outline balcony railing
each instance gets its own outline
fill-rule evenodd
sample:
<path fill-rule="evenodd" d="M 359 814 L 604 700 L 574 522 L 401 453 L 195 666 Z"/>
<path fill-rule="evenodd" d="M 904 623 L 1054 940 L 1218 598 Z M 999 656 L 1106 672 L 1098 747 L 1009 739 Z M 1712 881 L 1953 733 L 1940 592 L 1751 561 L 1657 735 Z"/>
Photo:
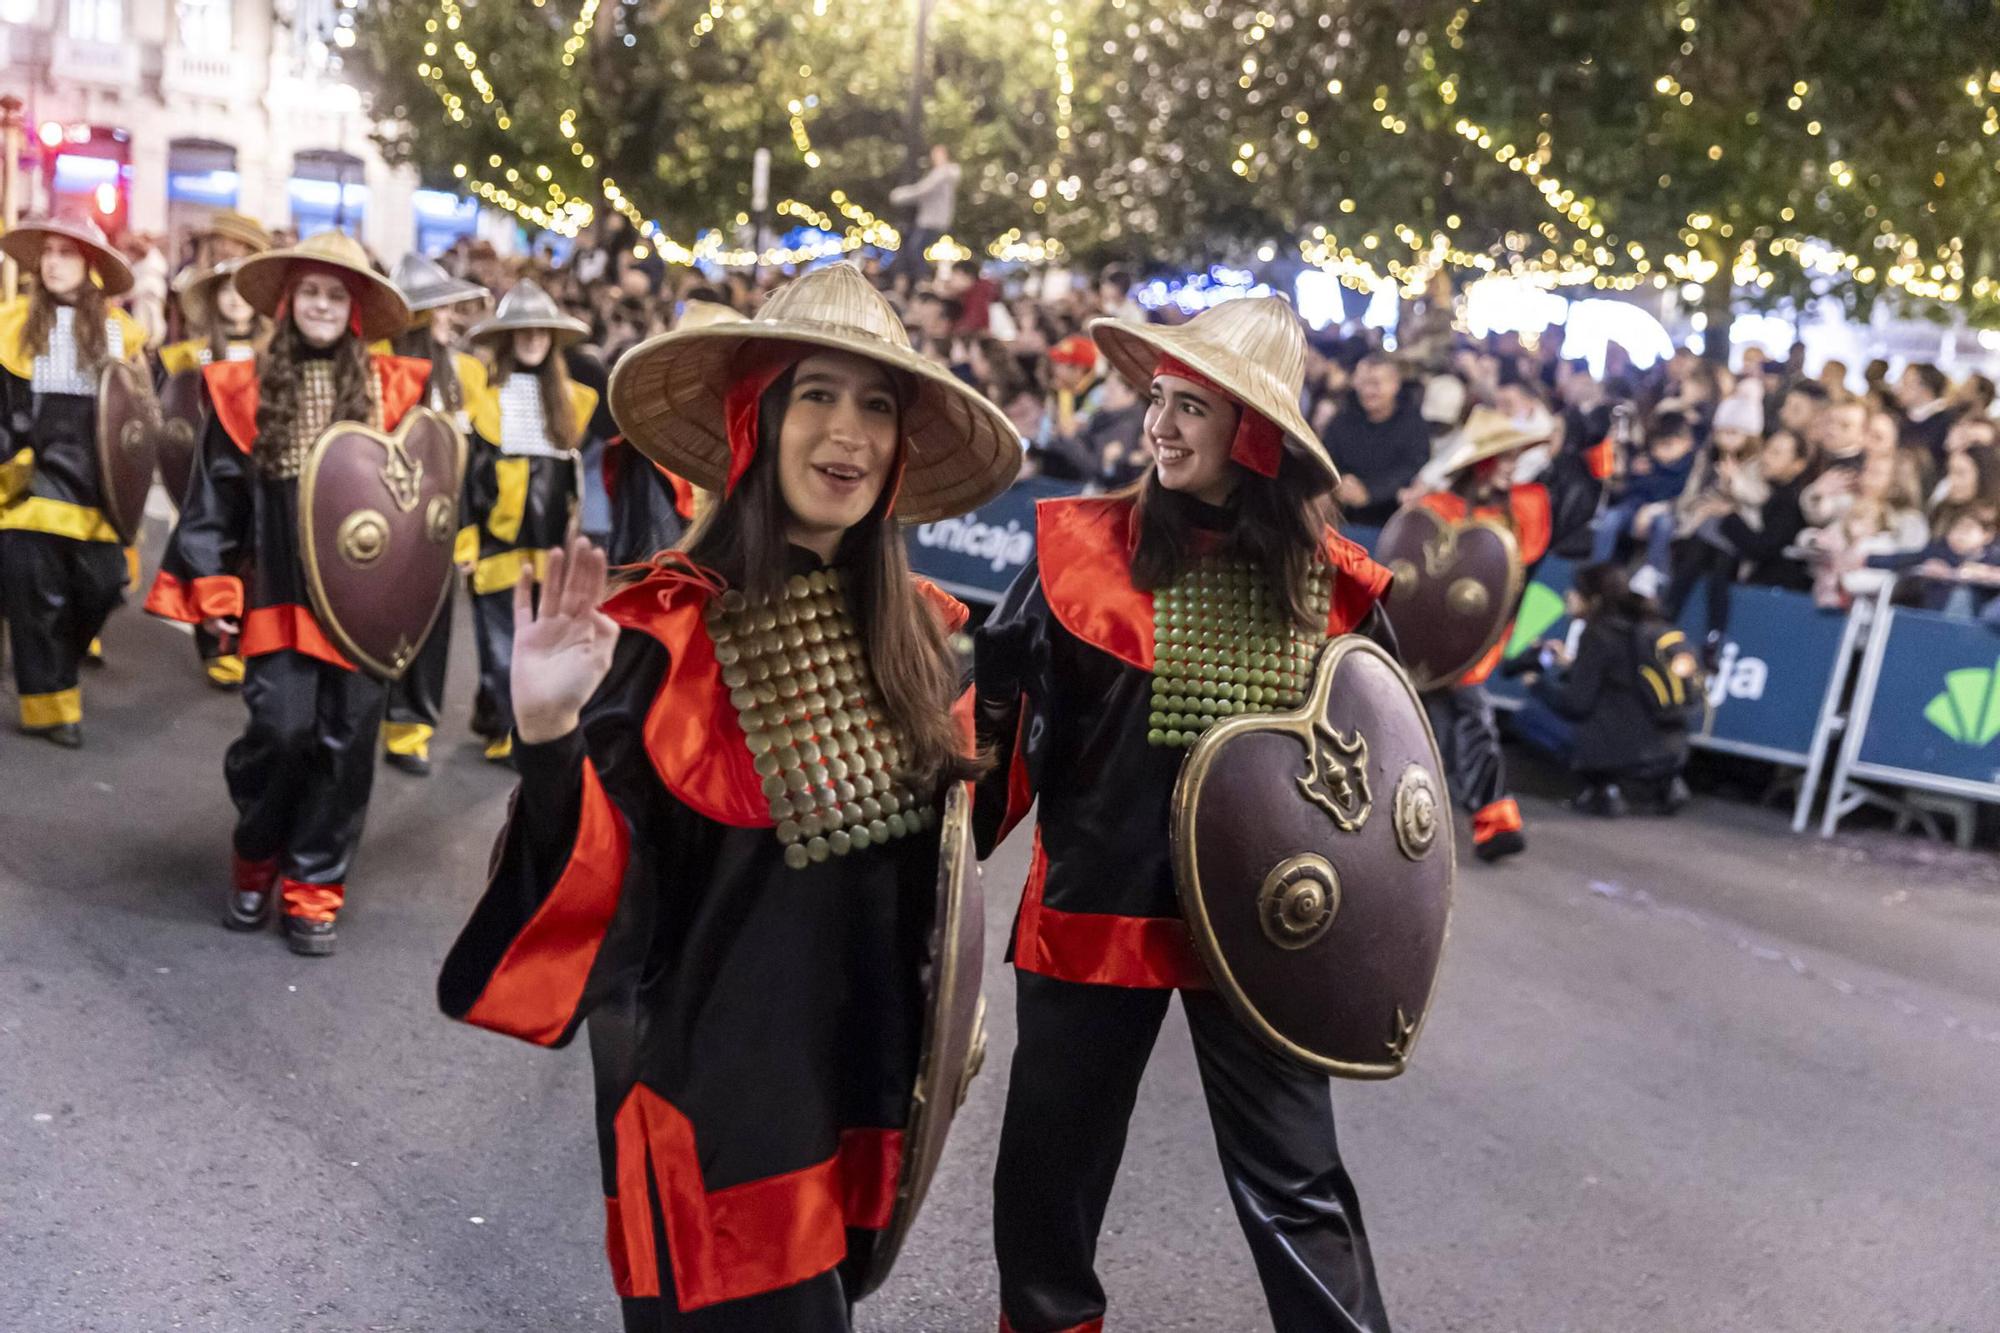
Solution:
<path fill-rule="evenodd" d="M 171 44 L 163 52 L 161 76 L 162 91 L 167 94 L 226 101 L 234 101 L 248 97 L 252 91 L 242 63 L 229 51 L 215 52 L 195 51 Z"/>
<path fill-rule="evenodd" d="M 117 88 L 135 89 L 139 81 L 141 50 L 137 42 L 111 43 L 82 40 L 59 34 L 53 38 L 50 62 L 50 75 L 57 81 L 70 81 Z"/>

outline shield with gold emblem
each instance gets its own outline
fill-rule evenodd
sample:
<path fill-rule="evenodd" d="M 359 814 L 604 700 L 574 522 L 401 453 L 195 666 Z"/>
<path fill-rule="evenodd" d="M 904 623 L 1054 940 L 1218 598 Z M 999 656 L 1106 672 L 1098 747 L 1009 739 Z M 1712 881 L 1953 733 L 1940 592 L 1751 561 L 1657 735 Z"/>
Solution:
<path fill-rule="evenodd" d="M 981 980 L 984 939 L 984 908 L 970 825 L 970 801 L 966 788 L 955 783 L 947 795 L 939 839 L 939 870 L 934 917 L 924 969 L 928 987 L 925 1030 L 911 1112 L 903 1133 L 903 1153 L 893 1213 L 871 1247 L 859 1257 L 859 1295 L 871 1293 L 886 1279 L 908 1235 L 941 1160 L 949 1128 L 985 1058 L 985 1032 Z"/>
<path fill-rule="evenodd" d="M 102 510 L 122 541 L 128 544 L 136 542 L 143 523 L 146 499 L 152 485 L 162 424 L 161 408 L 144 374 L 128 362 L 114 361 L 105 366 L 98 381 L 96 446 Z"/>
<path fill-rule="evenodd" d="M 1485 519 L 1449 521 L 1426 507 L 1411 506 L 1396 513 L 1382 531 L 1372 556 L 1392 572 L 1393 582 L 1383 604 L 1407 672 L 1420 692 L 1454 682 L 1487 655 L 1506 632 L 1522 591 L 1523 569 L 1516 540 L 1504 525 Z"/>
<path fill-rule="evenodd" d="M 385 680 L 399 679 L 417 655 L 445 601 L 454 569 L 452 557 L 465 459 L 465 443 L 445 416 L 424 407 L 407 411 L 395 431 L 387 434 L 353 422 L 335 422 L 316 440 L 299 473 L 299 518 L 302 556 L 314 610 L 340 650 L 365 672 Z"/>
<path fill-rule="evenodd" d="M 161 483 L 177 507 L 184 503 L 192 476 L 202 428 L 207 414 L 207 404 L 200 369 L 191 367 L 170 375 L 161 387 L 159 398 L 163 419 L 157 447 L 157 462 Z"/>
<path fill-rule="evenodd" d="M 1176 881 L 1185 920 L 1212 980 L 1238 1018 L 1275 1051 L 1320 1072 L 1350 1078 L 1387 1078 L 1403 1071 L 1429 1011 L 1450 917 L 1455 871 L 1452 827 L 1441 760 L 1421 702 L 1403 670 L 1375 642 L 1348 634 L 1322 650 L 1307 701 L 1294 713 L 1237 715 L 1206 730 L 1185 759 L 1172 801 L 1171 830 Z"/>

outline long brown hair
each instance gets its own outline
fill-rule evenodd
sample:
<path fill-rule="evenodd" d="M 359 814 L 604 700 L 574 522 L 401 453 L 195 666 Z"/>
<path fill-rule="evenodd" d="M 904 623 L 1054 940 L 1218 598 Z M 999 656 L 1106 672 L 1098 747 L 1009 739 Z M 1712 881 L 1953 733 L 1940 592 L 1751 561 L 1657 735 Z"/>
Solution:
<path fill-rule="evenodd" d="M 108 358 L 104 294 L 87 272 L 70 303 L 75 310 L 72 331 L 80 369 L 94 373 Z M 48 292 L 37 278 L 32 284 L 28 314 L 23 333 L 24 348 L 32 357 L 47 352 L 47 339 L 55 325 L 57 309 L 61 303 Z"/>
<path fill-rule="evenodd" d="M 288 446 L 301 409 L 302 363 L 315 355 L 292 319 L 283 319 L 258 359 L 259 403 L 257 412 L 258 452 L 282 451 Z M 374 423 L 373 364 L 363 341 L 350 330 L 343 332 L 330 351 L 334 370 L 335 399 L 332 420 Z"/>
<path fill-rule="evenodd" d="M 1229 522 L 1216 553 L 1244 559 L 1257 569 L 1275 599 L 1303 629 L 1324 631 L 1324 618 L 1312 612 L 1310 597 L 1313 573 L 1323 561 L 1324 534 L 1335 525 L 1335 512 L 1328 498 L 1329 481 L 1318 467 L 1285 448 L 1281 453 L 1278 477 L 1268 478 L 1242 467 L 1229 507 Z M 1184 574 L 1195 557 L 1195 538 L 1202 502 L 1162 486 L 1155 469 L 1148 469 L 1144 477 L 1121 493 L 1134 499 L 1138 538 L 1131 564 L 1133 585 L 1149 592 L 1170 585 Z"/>
<path fill-rule="evenodd" d="M 510 376 L 516 373 L 532 375 L 540 381 L 540 395 L 545 428 L 549 441 L 558 448 L 578 448 L 587 422 L 578 420 L 573 409 L 569 377 L 560 348 L 552 334 L 549 350 L 539 365 L 532 368 L 520 366 L 515 359 L 513 331 L 495 340 L 495 371 L 492 383 L 496 391 L 505 385 Z"/>
<path fill-rule="evenodd" d="M 847 571 L 853 613 L 887 714 L 902 739 L 914 787 L 927 792 L 941 783 L 977 777 L 983 766 L 964 753 L 950 707 L 960 679 L 957 664 L 937 617 L 914 586 L 903 539 L 889 511 L 895 483 L 890 481 L 867 515 L 843 534 L 833 563 Z M 735 490 L 707 509 L 680 545 L 695 563 L 711 568 L 753 602 L 779 597 L 786 577 L 788 511 L 780 487 L 776 458 L 794 376 L 788 368 L 759 399 L 757 451 Z M 898 384 L 899 420 L 908 396 Z"/>
<path fill-rule="evenodd" d="M 226 361 L 231 338 L 226 321 L 218 309 L 211 307 L 206 323 L 205 338 L 212 363 Z M 267 344 L 271 333 L 271 322 L 263 315 L 253 313 L 249 330 L 243 340 L 260 349 Z"/>

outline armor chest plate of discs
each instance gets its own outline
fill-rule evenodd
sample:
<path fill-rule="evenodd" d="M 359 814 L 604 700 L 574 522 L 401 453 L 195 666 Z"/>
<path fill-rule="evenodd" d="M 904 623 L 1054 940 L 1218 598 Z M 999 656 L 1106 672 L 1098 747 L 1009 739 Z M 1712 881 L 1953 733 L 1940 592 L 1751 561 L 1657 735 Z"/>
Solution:
<path fill-rule="evenodd" d="M 1195 563 L 1178 582 L 1155 593 L 1155 652 L 1148 736 L 1151 745 L 1190 747 L 1214 722 L 1240 714 L 1284 711 L 1296 707 L 1305 697 L 1315 657 L 1326 636 L 1301 629 L 1271 594 L 1261 574 L 1247 561 L 1209 556 Z M 1316 624 L 1325 625 L 1330 589 L 1325 568 L 1314 570 L 1308 601 Z"/>
<path fill-rule="evenodd" d="M 928 827 L 935 816 L 896 775 L 906 761 L 898 734 L 888 721 L 837 570 L 789 577 L 781 598 L 755 604 L 733 589 L 712 601 L 704 617 L 789 867 L 796 869 Z"/>

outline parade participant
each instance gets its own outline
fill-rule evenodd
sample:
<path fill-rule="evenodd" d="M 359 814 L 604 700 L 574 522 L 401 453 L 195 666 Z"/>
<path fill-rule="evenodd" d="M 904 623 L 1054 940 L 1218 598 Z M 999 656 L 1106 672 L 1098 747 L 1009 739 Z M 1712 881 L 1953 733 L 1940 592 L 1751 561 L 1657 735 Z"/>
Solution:
<path fill-rule="evenodd" d="M 1489 519 L 1511 531 L 1526 576 L 1552 548 L 1590 526 L 1597 513 L 1603 478 L 1609 471 L 1609 443 L 1560 451 L 1534 482 L 1515 482 L 1515 468 L 1524 451 L 1550 442 L 1553 424 L 1519 419 L 1491 409 L 1475 409 L 1465 424 L 1458 448 L 1444 466 L 1449 488 L 1423 496 L 1416 502 L 1449 522 Z M 1424 699 L 1457 803 L 1471 815 L 1476 857 L 1490 863 L 1526 850 L 1525 829 L 1518 804 L 1507 790 L 1499 733 L 1490 697 L 1482 686 L 1499 664 L 1511 635 L 1511 623 L 1488 653 L 1454 683 L 1425 693 Z"/>
<path fill-rule="evenodd" d="M 605 482 L 611 505 L 611 531 L 606 553 L 613 566 L 647 561 L 652 555 L 673 545 L 695 519 L 705 500 L 687 481 L 660 468 L 617 436 L 607 443 L 604 465 Z M 691 299 L 684 303 L 675 328 L 683 330 L 744 321 L 746 317 L 730 307 L 716 302 Z"/>
<path fill-rule="evenodd" d="M 606 561 L 582 540 L 551 557 L 538 612 L 524 583 L 515 589 L 514 699 L 522 781 L 485 895 L 443 965 L 438 998 L 450 1016 L 543 1045 L 563 1045 L 589 1017 L 611 1266 L 627 1330 L 843 1331 L 897 1194 L 927 981 L 920 959 L 938 875 L 937 810 L 947 785 L 976 771 L 950 710 L 958 673 L 945 638 L 967 611 L 911 574 L 898 524 L 939 520 L 987 502 L 1015 478 L 1020 453 L 1005 419 L 975 393 L 912 352 L 895 312 L 850 264 L 808 272 L 774 295 L 753 322 L 665 333 L 627 354 L 611 379 L 613 413 L 630 444 L 719 497 L 685 544 L 604 602 Z"/>
<path fill-rule="evenodd" d="M 1033 1333 L 1101 1329 L 1107 1303 L 1092 1262 L 1142 1075 L 1174 990 L 1181 991 L 1227 1184 L 1278 1328 L 1285 1330 L 1387 1329 L 1354 1189 L 1339 1157 L 1327 1078 L 1268 1051 L 1215 994 L 1180 913 L 1169 846 L 1169 805 L 1186 750 L 1200 735 L 1188 696 L 1222 698 L 1259 672 L 1234 698 L 1277 712 L 1303 700 L 1303 678 L 1293 670 L 1330 637 L 1355 632 L 1389 637 L 1377 603 L 1389 574 L 1331 528 L 1335 470 L 1300 411 L 1306 340 L 1295 312 L 1275 297 L 1220 304 L 1177 329 L 1100 319 L 1089 330 L 1120 375 L 1149 391 L 1143 434 L 1154 465 L 1136 487 L 1109 497 L 1044 500 L 1038 507 L 1038 552 L 976 637 L 974 668 L 978 741 L 999 760 L 979 789 L 974 826 L 986 855 L 1038 799 L 1036 839 L 1010 951 L 1017 973 L 1018 1036 L 995 1175 L 995 1234 L 1004 1329 Z M 1228 662 L 1203 666 L 1156 647 L 1156 624 L 1222 625 Z"/>
<path fill-rule="evenodd" d="M 491 295 L 484 286 L 454 277 L 429 258 L 412 251 L 398 266 L 393 277 L 412 313 L 412 325 L 394 340 L 397 354 L 429 362 L 427 404 L 450 418 L 462 435 L 471 436 L 471 405 L 484 401 L 488 386 L 485 365 L 475 357 L 457 350 L 467 309 Z M 441 718 L 449 655 L 453 597 L 449 595 L 416 659 L 402 677 L 390 685 L 383 730 L 385 759 L 400 770 L 420 776 L 430 773 L 429 745 Z"/>
<path fill-rule="evenodd" d="M 145 334 L 131 317 L 106 303 L 132 286 L 131 270 L 93 221 L 68 217 L 24 221 L 0 238 L 0 249 L 32 276 L 29 294 L 0 307 L 0 523 L 0 611 L 10 626 L 21 729 L 70 749 L 82 744 L 79 664 L 120 599 L 129 571 L 119 534 L 105 514 L 96 432 L 100 373 L 112 361 L 142 362 Z"/>
<path fill-rule="evenodd" d="M 196 248 L 196 268 L 209 269 L 232 260 L 240 260 L 272 249 L 272 239 L 267 229 L 253 218 L 232 209 L 218 209 L 193 237 Z"/>
<path fill-rule="evenodd" d="M 254 256 L 237 269 L 236 288 L 277 326 L 268 347 L 255 361 L 212 363 L 203 372 L 213 409 L 199 466 L 145 607 L 152 613 L 238 638 L 247 666 L 242 694 L 249 716 L 245 731 L 226 753 L 225 776 L 237 813 L 225 925 L 254 931 L 268 920 L 274 895 L 282 899 L 285 940 L 295 953 L 326 956 L 335 950 L 335 923 L 366 814 L 384 699 L 383 686 L 356 671 L 313 613 L 300 554 L 298 477 L 306 455 L 330 424 L 346 421 L 390 430 L 423 396 L 427 366 L 418 360 L 370 355 L 366 343 L 405 328 L 409 316 L 398 290 L 374 272 L 359 244 L 339 231 L 326 231 L 290 248 Z"/>
<path fill-rule="evenodd" d="M 489 388 L 470 403 L 472 435 L 458 558 L 471 567 L 472 617 L 480 673 L 472 727 L 486 741 L 485 758 L 505 763 L 511 755 L 513 716 L 509 681 L 513 642 L 512 591 L 519 582 L 539 576 L 546 551 L 564 544 L 580 502 L 580 450 L 598 399 L 595 392 L 570 380 L 559 347 L 587 335 L 587 325 L 562 314 L 540 286 L 525 279 L 508 291 L 494 314 L 467 334 L 470 345 L 490 348 L 494 364 Z"/>

